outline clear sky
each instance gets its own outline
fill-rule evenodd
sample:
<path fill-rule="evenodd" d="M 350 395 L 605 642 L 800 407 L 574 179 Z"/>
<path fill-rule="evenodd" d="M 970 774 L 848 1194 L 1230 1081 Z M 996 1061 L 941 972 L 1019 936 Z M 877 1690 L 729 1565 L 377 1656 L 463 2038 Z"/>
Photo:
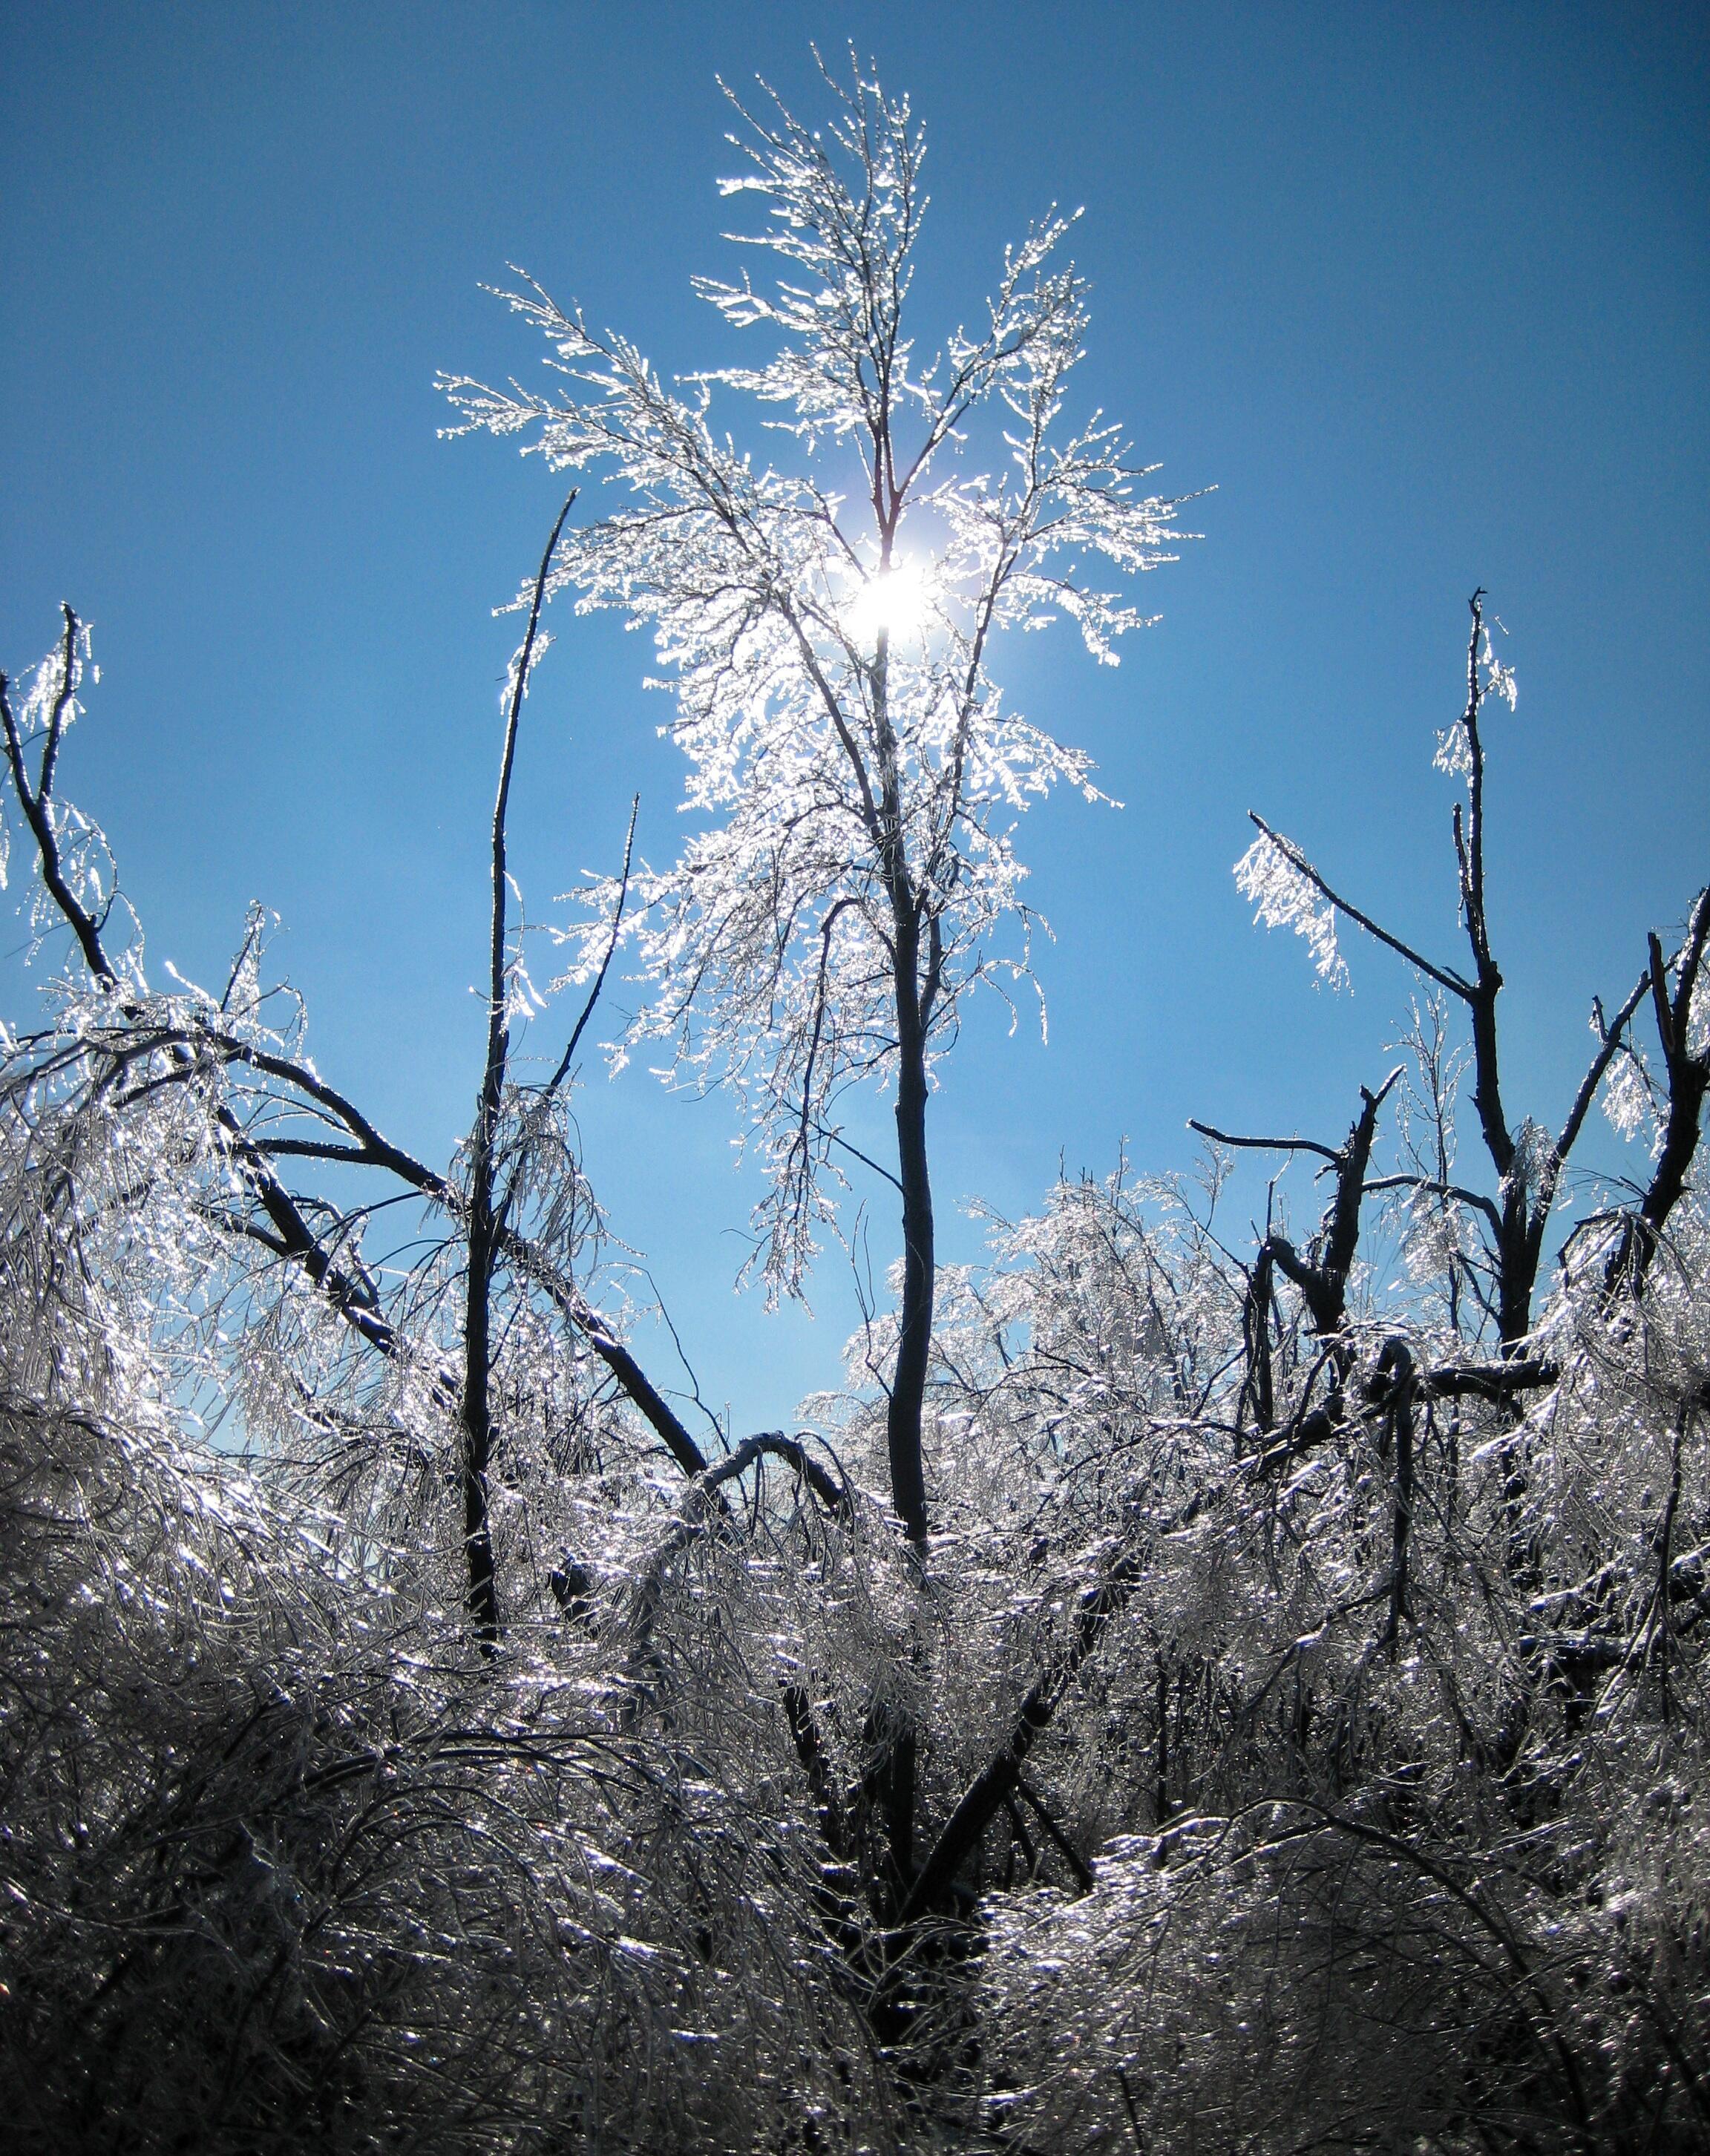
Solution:
<path fill-rule="evenodd" d="M 490 441 L 438 442 L 434 371 L 530 374 L 537 352 L 480 286 L 516 261 L 676 372 L 706 362 L 715 327 L 688 279 L 727 264 L 714 177 L 733 168 L 716 81 L 766 74 L 804 118 L 819 108 L 808 43 L 857 44 L 926 120 L 933 211 L 917 290 L 923 337 L 969 313 L 1004 244 L 1051 202 L 1087 208 L 1074 252 L 1096 288 L 1084 395 L 1124 419 L 1166 490 L 1218 488 L 1192 512 L 1203 538 L 1144 589 L 1162 619 L 1101 672 L 1055 632 L 997 667 L 1030 713 L 1096 755 L 1120 814 L 1061 799 L 1030 819 L 1022 848 L 1058 941 L 1040 953 L 1051 1039 L 977 1019 L 946 1069 L 932 1125 L 944 1255 L 976 1254 L 962 1200 L 1035 1207 L 1058 1168 L 1187 1166 L 1186 1117 L 1338 1137 L 1411 985 L 1387 957 L 1349 945 L 1353 994 L 1316 993 L 1303 947 L 1254 930 L 1229 875 L 1256 807 L 1428 951 L 1457 957 L 1447 781 L 1430 767 L 1435 732 L 1457 711 L 1468 593 L 1488 586 L 1522 695 L 1492 742 L 1492 899 L 1515 1107 L 1559 1122 L 1586 1054 L 1589 999 L 1630 985 L 1648 927 L 1676 923 L 1710 870 L 1707 364 L 1710 19 L 1697 7 L 1409 4 L 696 5 L 22 4 L 0 4 L 1 662 L 15 671 L 46 647 L 63 597 L 92 619 L 104 674 L 64 784 L 107 824 L 157 962 L 218 976 L 253 896 L 284 917 L 275 956 L 308 999 L 316 1060 L 403 1143 L 441 1160 L 470 1116 L 480 1054 L 485 835 L 500 733 L 496 691 L 516 629 L 490 615 L 539 556 L 557 482 Z M 757 1428 L 830 1378 L 853 1306 L 842 1259 L 822 1260 L 813 1321 L 731 1296 L 752 1190 L 731 1167 L 729 1106 L 669 1096 L 638 1066 L 610 1085 L 592 1060 L 578 1100 L 588 1168 L 616 1235 L 649 1258 L 709 1397 Z M 680 778 L 638 639 L 566 618 L 526 709 L 515 861 L 535 915 L 585 866 L 611 866 L 637 786 L 644 853 L 669 859 Z M 870 1198 L 876 1262 L 896 1244 L 886 1186 Z"/>

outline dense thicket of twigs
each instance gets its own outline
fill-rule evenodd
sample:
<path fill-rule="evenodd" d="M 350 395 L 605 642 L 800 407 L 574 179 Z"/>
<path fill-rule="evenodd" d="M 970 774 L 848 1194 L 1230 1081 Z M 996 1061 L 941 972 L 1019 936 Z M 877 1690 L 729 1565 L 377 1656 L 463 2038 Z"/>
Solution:
<path fill-rule="evenodd" d="M 598 1224 L 554 1102 L 507 1090 L 496 1143 L 521 1258 L 495 1283 L 490 1533 L 504 1626 L 496 1639 L 469 1604 L 457 1355 L 465 1312 L 466 1162 L 409 1191 L 426 1235 L 408 1262 L 375 1258 L 376 1217 L 282 1193 L 286 1168 L 385 1143 L 314 1070 L 253 926 L 223 997 L 151 989 L 94 829 L 39 783 L 40 757 L 74 709 L 80 647 L 74 624 L 13 718 L 52 920 L 84 927 L 36 1031 L 7 1037 L 0 1115 L 0 1774 L 4 1796 L 0 2082 L 13 2146 L 47 2148 L 1692 2148 L 1710 2127 L 1703 1654 L 1710 1602 L 1710 1222 L 1691 1176 L 1637 1261 L 1619 1207 L 1574 1228 L 1528 1339 L 1498 1341 L 1477 1291 L 1492 1257 L 1419 1179 L 1354 1195 L 1393 1205 L 1413 1287 L 1380 1294 L 1333 1234 L 1235 1256 L 1219 1240 L 1220 1155 L 1202 1185 L 1066 1183 L 1036 1219 L 994 1229 L 991 1266 L 942 1276 L 927 1427 L 935 1534 L 924 1569 L 885 1505 L 883 1401 L 828 1397 L 818 1439 L 697 1450 L 623 1391 L 616 1330 L 594 1315 Z M 1701 902 L 1656 1001 L 1681 1009 L 1676 1062 L 1704 1059 Z M 917 1732 L 917 1809 L 901 1842 L 870 1768 L 899 1718 Z M 1440 1036 L 1420 1027 L 1403 1127 L 1441 1101 Z M 1664 1078 L 1651 1085 L 1659 1157 L 1671 1126 Z M 1325 1168 L 1344 1198 L 1359 1129 Z"/>

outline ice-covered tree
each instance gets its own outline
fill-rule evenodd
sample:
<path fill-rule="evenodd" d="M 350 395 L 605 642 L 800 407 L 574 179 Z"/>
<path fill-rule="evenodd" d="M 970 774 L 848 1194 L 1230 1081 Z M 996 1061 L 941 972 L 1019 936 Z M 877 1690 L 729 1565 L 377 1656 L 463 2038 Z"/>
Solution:
<path fill-rule="evenodd" d="M 722 311 L 777 329 L 783 357 L 673 398 L 631 352 L 526 299 L 564 349 L 567 401 L 470 407 L 630 490 L 609 519 L 547 542 L 502 698 L 480 1086 L 470 1136 L 441 1168 L 397 1146 L 317 1065 L 254 909 L 223 987 L 204 992 L 146 954 L 100 828 L 65 797 L 89 651 L 76 614 L 32 675 L 0 682 L 0 839 L 28 891 L 39 1009 L 0 1042 L 0 2111 L 20 2151 L 537 2151 L 1109 2149 L 1697 2150 L 1710 2123 L 1710 1224 L 1701 1137 L 1710 1072 L 1710 889 L 1656 934 L 1553 1142 L 1502 1110 L 1485 863 L 1483 709 L 1511 688 L 1473 612 L 1465 713 L 1444 737 L 1470 963 L 1435 965 L 1352 906 L 1294 844 L 1262 825 L 1242 884 L 1333 973 L 1338 915 L 1403 957 L 1435 991 L 1342 1142 L 1218 1133 L 1200 1178 L 1066 1178 L 975 1266 L 932 1272 L 922 1118 L 931 1071 L 971 983 L 1026 954 L 1011 824 L 1028 798 L 1086 765 L 1001 711 L 985 670 L 994 631 L 1069 609 L 1101 652 L 1132 617 L 1080 582 L 1083 555 L 1143 568 L 1168 533 L 1101 431 L 1050 448 L 1084 300 L 1043 232 L 1017 254 L 985 331 L 917 372 L 898 322 L 921 201 L 908 115 L 858 84 L 825 151 L 781 115 L 757 133 L 752 174 L 800 289 L 714 288 Z M 857 1445 L 761 1430 L 709 1458 L 626 1347 L 565 1096 L 623 917 L 616 877 L 583 951 L 593 986 L 545 1083 L 523 1082 L 512 1035 L 531 995 L 508 867 L 507 813 L 528 768 L 527 692 L 552 583 L 652 624 L 665 642 L 700 821 L 678 867 L 644 882 L 648 1009 L 694 1073 L 744 1087 L 774 1172 L 763 1248 L 779 1289 L 798 1277 L 828 1203 L 840 1089 L 873 1075 L 896 1084 L 916 1342 L 937 1495 L 930 1522 L 860 1457 L 900 1416 L 866 1382 L 875 1349 L 826 1409 Z M 1248 1246 L 1229 1231 L 1236 1148 L 1307 1156 L 1327 1201 L 1313 1235 L 1270 1206 Z M 809 475 L 757 472 L 711 431 L 711 396 L 735 386 L 780 412 Z M 1600 1086 L 1616 1127 L 1651 1143 L 1642 1188 L 1562 1172 Z M 961 439 L 983 398 L 1017 459 L 1000 482 L 965 477 Z M 1492 1174 L 1456 1163 L 1461 1068 Z M 840 455 L 865 475 L 851 510 L 830 490 Z"/>
<path fill-rule="evenodd" d="M 928 1531 L 921 1425 L 934 1300 L 934 1240 L 926 1114 L 934 1067 L 976 983 L 1025 972 L 1030 918 L 1012 835 L 1019 814 L 1061 782 L 1094 797 L 1089 760 L 1004 706 L 991 668 L 999 635 L 1067 616 L 1101 663 L 1139 619 L 1125 586 L 1169 556 L 1174 504 L 1147 494 L 1121 430 L 1099 416 L 1066 420 L 1069 377 L 1083 353 L 1088 287 L 1060 252 L 1071 221 L 1052 213 L 1009 250 L 983 318 L 925 358 L 915 344 L 909 301 L 922 221 L 923 137 L 908 107 L 857 71 L 823 134 L 800 125 L 777 100 L 742 116 L 747 170 L 723 191 L 759 197 L 768 221 L 742 241 L 776 258 L 777 282 L 699 280 L 697 290 L 729 324 L 765 332 L 776 348 L 760 365 L 699 373 L 673 388 L 629 340 L 596 334 L 532 282 L 507 297 L 548 339 L 557 382 L 540 394 L 449 377 L 444 384 L 469 427 L 521 435 L 555 468 L 602 474 L 619 500 L 565 539 L 551 582 L 650 627 L 676 709 L 670 728 L 691 765 L 686 798 L 697 825 L 674 868 L 642 880 L 639 952 L 651 988 L 629 1036 L 670 1040 L 680 1077 L 728 1084 L 743 1101 L 769 1179 L 757 1218 L 759 1261 L 772 1292 L 799 1290 L 819 1227 L 832 1218 L 840 1096 L 857 1081 L 894 1087 L 904 1265 L 886 1431 L 893 1507 L 917 1545 Z M 742 392 L 794 447 L 787 467 L 739 446 L 713 415 L 721 392 Z M 999 468 L 979 470 L 973 439 L 983 424 Z"/>

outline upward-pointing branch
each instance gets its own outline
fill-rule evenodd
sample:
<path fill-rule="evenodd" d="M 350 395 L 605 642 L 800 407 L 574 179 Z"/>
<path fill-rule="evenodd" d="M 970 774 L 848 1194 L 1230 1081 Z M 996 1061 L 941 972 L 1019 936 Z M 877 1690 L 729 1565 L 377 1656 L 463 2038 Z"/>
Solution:
<path fill-rule="evenodd" d="M 506 824 L 521 707 L 526 691 L 548 573 L 577 490 L 573 488 L 556 520 L 535 583 L 525 638 L 516 660 L 493 819 L 490 960 L 486 1055 L 471 1142 L 467 1230 L 467 1284 L 462 1411 L 464 1444 L 461 1469 L 468 1604 L 480 1636 L 490 1650 L 497 1644 L 500 1621 L 489 1513 L 487 1476 L 491 1452 L 492 1424 L 489 1389 L 490 1363 L 490 1297 L 500 1226 L 494 1204 L 495 1153 L 510 1047 L 506 1010 L 507 879 Z"/>
<path fill-rule="evenodd" d="M 1649 988 L 1668 1081 L 1668 1109 L 1653 1174 L 1637 1214 L 1630 1219 L 1607 1268 L 1606 1285 L 1612 1289 L 1623 1277 L 1641 1286 L 1658 1247 L 1663 1228 L 1682 1192 L 1697 1147 L 1705 1100 L 1710 1087 L 1710 1047 L 1695 1051 L 1691 1040 L 1692 1012 L 1710 938 L 1710 888 L 1704 889 L 1695 901 L 1681 949 L 1671 967 L 1665 964 L 1661 944 L 1653 932 L 1649 939 L 1649 966 L 1641 989 Z M 1675 990 L 1671 998 L 1666 981 L 1670 970 L 1675 973 Z"/>
<path fill-rule="evenodd" d="M 222 1212 L 221 1221 L 304 1271 L 336 1312 L 371 1348 L 388 1358 L 398 1351 L 397 1336 L 359 1262 L 339 1258 L 311 1229 L 298 1199 L 281 1183 L 273 1164 L 277 1154 L 331 1158 L 386 1171 L 454 1216 L 461 1209 L 459 1195 L 445 1178 L 387 1139 L 357 1106 L 303 1061 L 269 1052 L 221 1026 L 195 1019 L 180 1025 L 114 998 L 100 1029 L 86 1038 L 88 1046 L 117 1065 L 161 1051 L 183 1071 L 194 1064 L 242 1065 L 290 1089 L 350 1132 L 353 1144 L 337 1147 L 286 1137 L 272 1140 L 246 1129 L 224 1105 L 215 1111 L 215 1140 L 264 1216 L 258 1219 Z M 7 765 L 37 850 L 44 887 L 75 936 L 91 976 L 110 987 L 118 981 L 95 920 L 78 901 L 67 880 L 51 815 L 59 752 L 75 688 L 80 619 L 68 605 L 60 651 L 62 678 L 51 709 L 40 776 L 32 783 L 24 759 L 26 744 L 11 701 L 11 681 L 0 674 L 0 730 L 3 730 Z M 552 1301 L 561 1317 L 583 1336 L 689 1477 L 705 1473 L 707 1463 L 683 1424 L 603 1316 L 522 1238 L 500 1229 L 504 1255 Z M 449 1370 L 442 1373 L 442 1391 L 451 1398 L 455 1381 Z M 571 1040 L 571 1054 L 592 1008 L 592 998 Z M 514 689 L 511 726 L 506 731 L 514 760 Z"/>
<path fill-rule="evenodd" d="M 620 935 L 629 880 L 639 797 L 639 793 L 633 797 L 618 894 L 614 907 L 611 929 L 606 949 L 586 1001 L 570 1035 L 559 1063 L 545 1091 L 549 1096 L 556 1092 L 568 1074 L 577 1049 L 600 995 Z"/>

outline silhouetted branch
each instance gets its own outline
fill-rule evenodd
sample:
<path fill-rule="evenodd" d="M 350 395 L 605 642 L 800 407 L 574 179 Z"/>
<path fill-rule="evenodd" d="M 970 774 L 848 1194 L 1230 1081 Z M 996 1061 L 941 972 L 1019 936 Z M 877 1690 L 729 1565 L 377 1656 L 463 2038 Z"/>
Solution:
<path fill-rule="evenodd" d="M 1661 945 L 1654 932 L 1650 937 L 1647 978 L 1668 1083 L 1668 1111 L 1652 1176 L 1636 1214 L 1630 1217 L 1606 1269 L 1606 1285 L 1611 1288 L 1625 1277 L 1636 1288 L 1642 1286 L 1672 1210 L 1683 1193 L 1698 1143 L 1706 1096 L 1710 1090 L 1710 1045 L 1694 1053 L 1691 1040 L 1692 1007 L 1710 939 L 1710 886 L 1695 901 L 1680 952 L 1672 964 L 1677 983 L 1671 998 Z"/>
<path fill-rule="evenodd" d="M 509 1057 L 506 987 L 508 887 L 506 855 L 508 803 L 522 702 L 526 696 L 547 578 L 560 536 L 578 490 L 573 487 L 555 522 L 535 581 L 525 638 L 517 656 L 506 721 L 492 826 L 490 973 L 486 1052 L 475 1119 L 469 1147 L 470 1178 L 466 1217 L 467 1270 L 461 1420 L 465 1436 L 461 1464 L 469 1604 L 480 1637 L 490 1649 L 498 1639 L 500 1618 L 489 1512 L 487 1480 L 494 1429 L 489 1394 L 491 1353 L 491 1289 L 501 1224 L 494 1204 L 495 1153 Z"/>
<path fill-rule="evenodd" d="M 1339 1157 L 1335 1150 L 1322 1143 L 1302 1137 L 1276 1138 L 1233 1135 L 1194 1118 L 1189 1118 L 1188 1127 L 1218 1143 L 1236 1148 L 1286 1152 L 1308 1152 L 1333 1164 Z"/>
<path fill-rule="evenodd" d="M 1015 1792 L 1038 1818 L 1047 1835 L 1067 1864 L 1081 1894 L 1091 1893 L 1096 1882 L 1092 1867 L 1075 1848 L 1045 1803 L 1021 1775 L 1017 1774 Z"/>
<path fill-rule="evenodd" d="M 568 1072 L 578 1045 L 595 1007 L 619 941 L 629 879 L 639 796 L 633 796 L 618 894 L 614 908 L 610 933 L 602 961 L 581 1013 L 577 1020 L 559 1063 L 545 1091 L 548 1096 L 557 1091 Z"/>
<path fill-rule="evenodd" d="M 79 675 L 77 646 L 81 624 L 70 605 L 62 606 L 64 626 L 60 648 L 61 679 L 49 714 L 39 778 L 33 788 L 23 761 L 23 746 L 11 705 L 9 680 L 0 673 L 0 716 L 16 793 L 37 847 L 40 871 L 45 888 L 76 937 L 91 974 L 110 986 L 116 985 L 117 975 L 103 947 L 97 921 L 74 895 L 67 881 L 51 807 L 55 768 L 67 714 L 74 699 Z"/>

